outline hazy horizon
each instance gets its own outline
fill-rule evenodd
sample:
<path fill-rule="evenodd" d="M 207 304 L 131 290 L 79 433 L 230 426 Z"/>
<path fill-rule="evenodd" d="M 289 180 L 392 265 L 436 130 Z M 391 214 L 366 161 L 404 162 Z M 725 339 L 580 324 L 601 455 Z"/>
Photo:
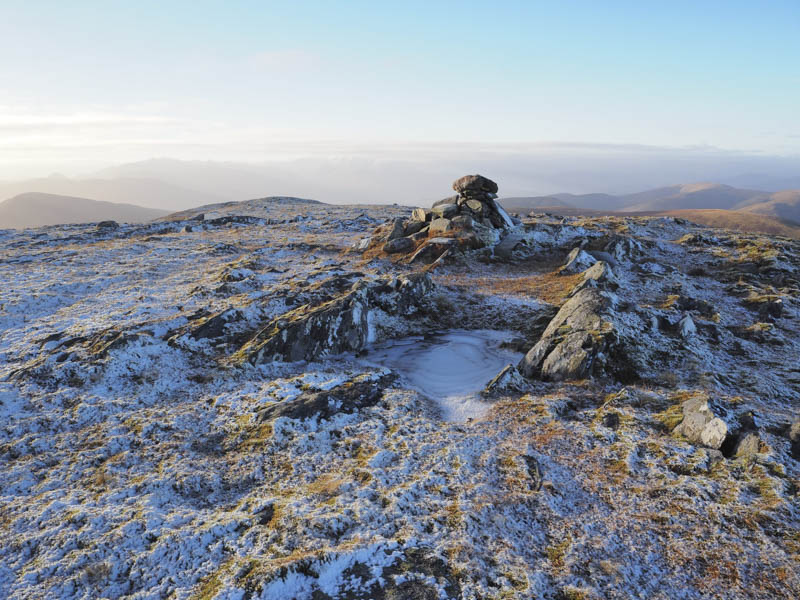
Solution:
<path fill-rule="evenodd" d="M 402 9 L 359 2 L 336 6 L 310 2 L 288 5 L 243 1 L 232 3 L 141 3 L 113 7 L 89 1 L 66 4 L 46 1 L 6 6 L 0 29 L 0 67 L 5 76 L 0 88 L 0 179 L 12 181 L 57 173 L 79 178 L 110 167 L 157 157 L 259 164 L 303 160 L 323 162 L 372 160 L 377 165 L 431 162 L 436 172 L 453 167 L 450 178 L 475 170 L 506 179 L 509 194 L 625 190 L 690 180 L 714 180 L 751 174 L 787 177 L 800 171 L 800 82 L 798 76 L 800 6 L 795 2 L 773 2 L 767 7 L 741 3 L 646 5 L 634 2 L 615 2 L 616 11 L 584 0 L 563 8 L 545 3 L 505 2 L 488 7 L 475 2 L 454 6 L 408 3 Z M 603 169 L 618 170 L 633 159 L 631 182 L 624 185 Z M 571 157 L 579 174 L 572 186 L 564 175 Z M 509 161 L 500 174 L 488 172 L 501 161 Z M 663 158 L 664 172 L 656 176 L 654 166 Z"/>

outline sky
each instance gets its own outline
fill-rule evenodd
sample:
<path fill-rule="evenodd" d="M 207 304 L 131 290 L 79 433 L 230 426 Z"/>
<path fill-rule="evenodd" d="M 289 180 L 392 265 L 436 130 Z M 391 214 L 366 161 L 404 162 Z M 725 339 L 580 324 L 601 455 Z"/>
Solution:
<path fill-rule="evenodd" d="M 630 1 L 362 2 L 176 1 L 0 0 L 0 177 L 45 175 L 53 170 L 73 175 L 110 165 L 156 157 L 243 161 L 276 160 L 305 156 L 364 154 L 380 148 L 411 157 L 427 148 L 470 146 L 486 149 L 528 145 L 614 145 L 698 149 L 776 156 L 800 156 L 800 5 L 799 1 Z"/>

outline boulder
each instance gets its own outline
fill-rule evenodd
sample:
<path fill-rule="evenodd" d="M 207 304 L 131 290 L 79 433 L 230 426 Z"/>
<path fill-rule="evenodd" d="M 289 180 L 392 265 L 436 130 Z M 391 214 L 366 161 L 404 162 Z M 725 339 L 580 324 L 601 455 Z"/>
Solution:
<path fill-rule="evenodd" d="M 540 340 L 526 355 L 519 364 L 519 371 L 527 377 L 536 377 L 548 380 L 578 379 L 586 377 L 592 372 L 595 359 L 616 341 L 613 324 L 603 318 L 603 314 L 610 308 L 611 302 L 604 294 L 593 288 L 586 288 L 581 290 L 565 303 L 548 325 Z"/>
<path fill-rule="evenodd" d="M 456 180 L 452 186 L 454 190 L 460 193 L 471 191 L 477 192 L 494 193 L 498 193 L 498 187 L 496 183 L 483 176 L 477 174 L 464 176 Z"/>
<path fill-rule="evenodd" d="M 452 228 L 451 220 L 447 218 L 437 218 L 432 220 L 430 226 L 430 234 L 435 235 L 446 232 L 450 231 Z"/>
<path fill-rule="evenodd" d="M 103 221 L 97 223 L 97 229 L 104 230 L 113 230 L 119 228 L 119 224 L 115 221 L 111 220 Z"/>
<path fill-rule="evenodd" d="M 393 239 L 384 244 L 383 251 L 389 254 L 400 253 L 406 253 L 414 250 L 416 245 L 414 241 L 408 237 L 401 237 L 399 238 Z"/>
<path fill-rule="evenodd" d="M 430 220 L 431 211 L 421 208 L 417 208 L 412 211 L 411 220 L 414 221 L 425 222 Z"/>
<path fill-rule="evenodd" d="M 454 204 L 440 204 L 432 208 L 432 219 L 439 218 L 445 218 L 449 219 L 455 216 L 459 213 L 458 206 Z"/>

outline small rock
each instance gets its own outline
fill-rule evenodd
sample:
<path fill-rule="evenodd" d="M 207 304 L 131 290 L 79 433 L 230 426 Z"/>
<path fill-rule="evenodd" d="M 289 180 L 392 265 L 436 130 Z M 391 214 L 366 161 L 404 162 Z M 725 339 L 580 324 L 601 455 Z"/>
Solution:
<path fill-rule="evenodd" d="M 106 229 L 111 230 L 119 228 L 119 224 L 115 221 L 111 220 L 103 221 L 97 224 L 97 229 Z"/>
<path fill-rule="evenodd" d="M 412 251 L 415 247 L 415 244 L 413 240 L 407 237 L 401 237 L 388 241 L 383 247 L 383 251 L 389 254 L 398 253 L 404 253 Z"/>
<path fill-rule="evenodd" d="M 523 391 L 526 387 L 526 382 L 513 364 L 507 364 L 487 385 L 481 393 L 484 396 L 490 396 L 511 391 Z"/>
<path fill-rule="evenodd" d="M 686 315 L 680 320 L 678 324 L 681 337 L 685 338 L 689 338 L 697 333 L 697 329 L 695 324 L 690 315 Z"/>
<path fill-rule="evenodd" d="M 760 448 L 760 439 L 757 433 L 753 432 L 749 432 L 739 437 L 734 449 L 733 454 L 736 458 L 741 458 L 751 456 L 757 454 Z"/>
<path fill-rule="evenodd" d="M 795 420 L 789 429 L 789 437 L 791 444 L 790 453 L 796 460 L 800 461 L 800 418 Z"/>
<path fill-rule="evenodd" d="M 727 423 L 716 415 L 707 399 L 703 398 L 693 398 L 683 402 L 682 409 L 684 417 L 682 422 L 672 431 L 687 438 L 690 442 L 703 445 L 717 450 L 721 448 L 729 432 Z"/>

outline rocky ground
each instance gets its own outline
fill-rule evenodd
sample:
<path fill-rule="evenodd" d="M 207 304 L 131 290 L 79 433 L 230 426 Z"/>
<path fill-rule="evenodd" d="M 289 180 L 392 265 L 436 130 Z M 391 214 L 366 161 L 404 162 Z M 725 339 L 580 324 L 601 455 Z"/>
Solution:
<path fill-rule="evenodd" d="M 486 222 L 468 215 L 468 195 L 462 192 L 457 216 L 417 236 L 441 216 L 398 206 L 333 206 L 275 197 L 190 211 L 151 225 L 60 226 L 0 234 L 0 597 L 226 599 L 797 598 L 800 590 L 800 243 L 786 239 L 713 230 L 672 218 L 557 218 L 543 214 L 509 222 L 498 211 Z M 462 422 L 443 419 L 442 407 L 389 369 L 361 360 L 372 345 L 393 339 L 455 329 L 503 330 L 523 358 L 488 387 L 483 416 Z M 409 260 L 434 237 L 459 240 L 424 261 Z M 384 249 L 394 230 L 396 239 L 417 235 L 402 253 Z"/>

